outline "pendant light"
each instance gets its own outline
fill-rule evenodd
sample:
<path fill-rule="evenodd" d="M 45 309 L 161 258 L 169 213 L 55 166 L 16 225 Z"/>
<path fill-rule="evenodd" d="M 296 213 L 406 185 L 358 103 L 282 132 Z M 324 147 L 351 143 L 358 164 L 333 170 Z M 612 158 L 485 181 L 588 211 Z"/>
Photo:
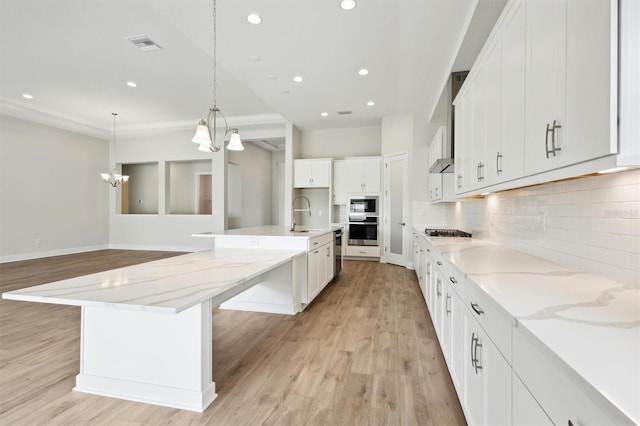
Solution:
<path fill-rule="evenodd" d="M 244 150 L 240 137 L 238 128 L 233 128 L 229 129 L 226 119 L 217 105 L 217 43 L 216 0 L 213 0 L 213 106 L 209 111 L 207 120 L 200 119 L 194 136 L 192 142 L 199 144 L 198 150 L 208 152 L 218 152 L 222 147 L 228 134 L 230 138 L 227 149 L 232 150 Z M 216 135 L 217 116 L 219 115 L 224 122 L 225 131 L 221 144 L 217 144 Z"/>
<path fill-rule="evenodd" d="M 109 173 L 101 173 L 101 176 L 104 182 L 109 184 L 115 188 L 123 182 L 127 182 L 130 177 L 126 175 L 122 175 L 118 169 L 114 167 Z M 117 113 L 112 113 L 113 119 L 113 146 L 115 152 L 116 142 L 116 119 Z"/>

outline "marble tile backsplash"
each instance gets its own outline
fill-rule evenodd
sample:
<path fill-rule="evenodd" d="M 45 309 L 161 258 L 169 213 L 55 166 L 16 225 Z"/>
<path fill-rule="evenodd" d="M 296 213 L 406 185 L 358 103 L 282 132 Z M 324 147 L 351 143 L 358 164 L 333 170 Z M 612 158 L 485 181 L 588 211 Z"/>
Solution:
<path fill-rule="evenodd" d="M 499 242 L 527 253 L 553 261 L 570 268 L 606 277 L 616 281 L 640 287 L 640 169 L 606 175 L 594 176 L 491 194 L 484 199 L 475 199 L 437 205 L 415 203 L 413 210 L 414 223 L 453 227 L 472 232 L 475 236 Z"/>

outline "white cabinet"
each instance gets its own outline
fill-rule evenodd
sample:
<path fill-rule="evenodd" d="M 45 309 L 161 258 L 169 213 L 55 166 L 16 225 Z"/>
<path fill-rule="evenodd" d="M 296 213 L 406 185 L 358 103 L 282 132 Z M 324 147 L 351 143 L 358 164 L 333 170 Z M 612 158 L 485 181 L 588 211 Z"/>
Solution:
<path fill-rule="evenodd" d="M 334 258 L 333 233 L 329 233 L 309 240 L 308 254 L 307 285 L 307 298 L 302 302 L 310 303 L 322 290 L 330 282 L 334 275 Z"/>
<path fill-rule="evenodd" d="M 500 190 L 568 177 L 601 169 L 594 160 L 617 153 L 617 2 L 609 0 L 510 0 L 503 11 L 455 101 L 456 113 L 456 193 L 470 195 L 485 192 L 492 187 Z M 593 170 L 584 164 L 591 161 Z"/>
<path fill-rule="evenodd" d="M 558 357 L 528 333 L 520 327 L 515 327 L 513 333 L 513 371 L 520 379 L 554 424 L 593 425 L 629 424 L 629 420 L 621 416 L 618 411 L 599 394 L 584 384 L 584 380 L 567 367 Z"/>
<path fill-rule="evenodd" d="M 516 374 L 512 372 L 512 395 L 513 417 L 513 425 L 524 426 L 537 426 L 554 425 L 546 414 Z"/>
<path fill-rule="evenodd" d="M 380 157 L 364 157 L 360 158 L 355 157 L 351 158 L 346 158 L 347 178 L 347 192 L 351 194 L 379 193 L 381 188 L 381 166 L 382 162 Z"/>
<path fill-rule="evenodd" d="M 331 181 L 330 177 L 331 173 L 331 159 L 299 159 L 294 161 L 294 188 L 329 187 Z"/>
<path fill-rule="evenodd" d="M 528 175 L 593 159 L 617 152 L 617 142 L 615 134 L 617 101 L 616 74 L 617 52 L 615 48 L 617 28 L 611 26 L 617 19 L 617 2 L 601 0 L 574 1 L 564 0 L 527 0 L 527 86 L 526 154 L 525 173 Z"/>
<path fill-rule="evenodd" d="M 472 425 L 504 425 L 511 424 L 511 368 L 469 310 L 465 310 L 464 323 L 464 352 L 467 358 L 464 369 L 464 393 L 463 404 L 468 423 Z"/>
<path fill-rule="evenodd" d="M 346 204 L 347 200 L 347 185 L 346 160 L 337 160 L 333 162 L 333 204 Z"/>

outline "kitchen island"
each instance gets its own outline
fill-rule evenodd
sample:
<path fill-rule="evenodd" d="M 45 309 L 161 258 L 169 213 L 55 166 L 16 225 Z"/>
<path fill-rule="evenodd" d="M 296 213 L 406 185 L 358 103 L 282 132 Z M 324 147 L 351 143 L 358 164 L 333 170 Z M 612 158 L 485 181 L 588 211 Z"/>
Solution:
<path fill-rule="evenodd" d="M 335 275 L 334 266 L 335 253 L 334 248 L 334 231 L 343 227 L 337 226 L 321 229 L 305 229 L 293 231 L 277 225 L 262 226 L 193 234 L 194 237 L 212 238 L 215 248 L 288 249 L 303 250 L 307 252 L 307 269 L 306 280 L 300 279 L 299 296 L 291 300 L 287 291 L 283 296 L 272 291 L 266 292 L 260 287 L 255 287 L 222 304 L 221 308 L 285 314 L 294 314 L 302 310 L 322 291 Z"/>
<path fill-rule="evenodd" d="M 216 248 L 209 250 L 2 293 L 4 299 L 81 306 L 82 312 L 80 372 L 76 378 L 76 391 L 202 412 L 217 396 L 212 378 L 212 308 L 254 286 L 296 292 L 301 278 L 306 278 L 306 255 L 302 250 L 281 250 Z"/>

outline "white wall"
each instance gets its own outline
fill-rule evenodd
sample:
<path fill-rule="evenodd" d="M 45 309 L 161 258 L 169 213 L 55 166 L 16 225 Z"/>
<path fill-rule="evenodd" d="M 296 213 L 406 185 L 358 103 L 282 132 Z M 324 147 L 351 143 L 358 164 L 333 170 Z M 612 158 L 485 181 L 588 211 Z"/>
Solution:
<path fill-rule="evenodd" d="M 106 247 L 108 243 L 108 193 L 114 189 L 102 182 L 99 174 L 108 171 L 114 166 L 108 162 L 109 146 L 107 141 L 14 118 L 0 116 L 0 228 L 0 261 L 18 260 Z"/>
<path fill-rule="evenodd" d="M 272 180 L 272 157 L 271 152 L 261 148 L 252 143 L 244 143 L 245 151 L 228 151 L 228 161 L 239 166 L 241 194 L 241 215 L 234 227 L 242 228 L 272 224 L 272 199 L 277 196 Z"/>
<path fill-rule="evenodd" d="M 300 156 L 295 156 L 292 158 L 331 158 L 338 159 L 353 156 L 376 156 L 381 155 L 381 126 L 370 126 L 368 127 L 346 128 L 311 130 L 301 132 Z"/>
<path fill-rule="evenodd" d="M 158 214 L 132 214 L 128 215 L 116 214 L 116 193 L 110 197 L 112 213 L 110 219 L 110 247 L 118 248 L 159 249 L 182 250 L 196 250 L 213 246 L 213 242 L 208 239 L 192 237 L 193 233 L 223 230 L 225 221 L 226 185 L 225 173 L 226 167 L 225 150 L 215 153 L 197 151 L 197 145 L 192 142 L 193 129 L 160 129 L 151 131 L 129 132 L 119 130 L 116 147 L 112 148 L 115 163 L 125 164 L 130 163 L 147 163 L 152 162 L 158 164 L 156 191 L 158 198 Z M 189 215 L 167 214 L 167 164 L 174 161 L 206 161 L 211 164 L 212 176 L 212 187 L 213 215 Z M 133 185 L 133 176 L 129 179 Z"/>

